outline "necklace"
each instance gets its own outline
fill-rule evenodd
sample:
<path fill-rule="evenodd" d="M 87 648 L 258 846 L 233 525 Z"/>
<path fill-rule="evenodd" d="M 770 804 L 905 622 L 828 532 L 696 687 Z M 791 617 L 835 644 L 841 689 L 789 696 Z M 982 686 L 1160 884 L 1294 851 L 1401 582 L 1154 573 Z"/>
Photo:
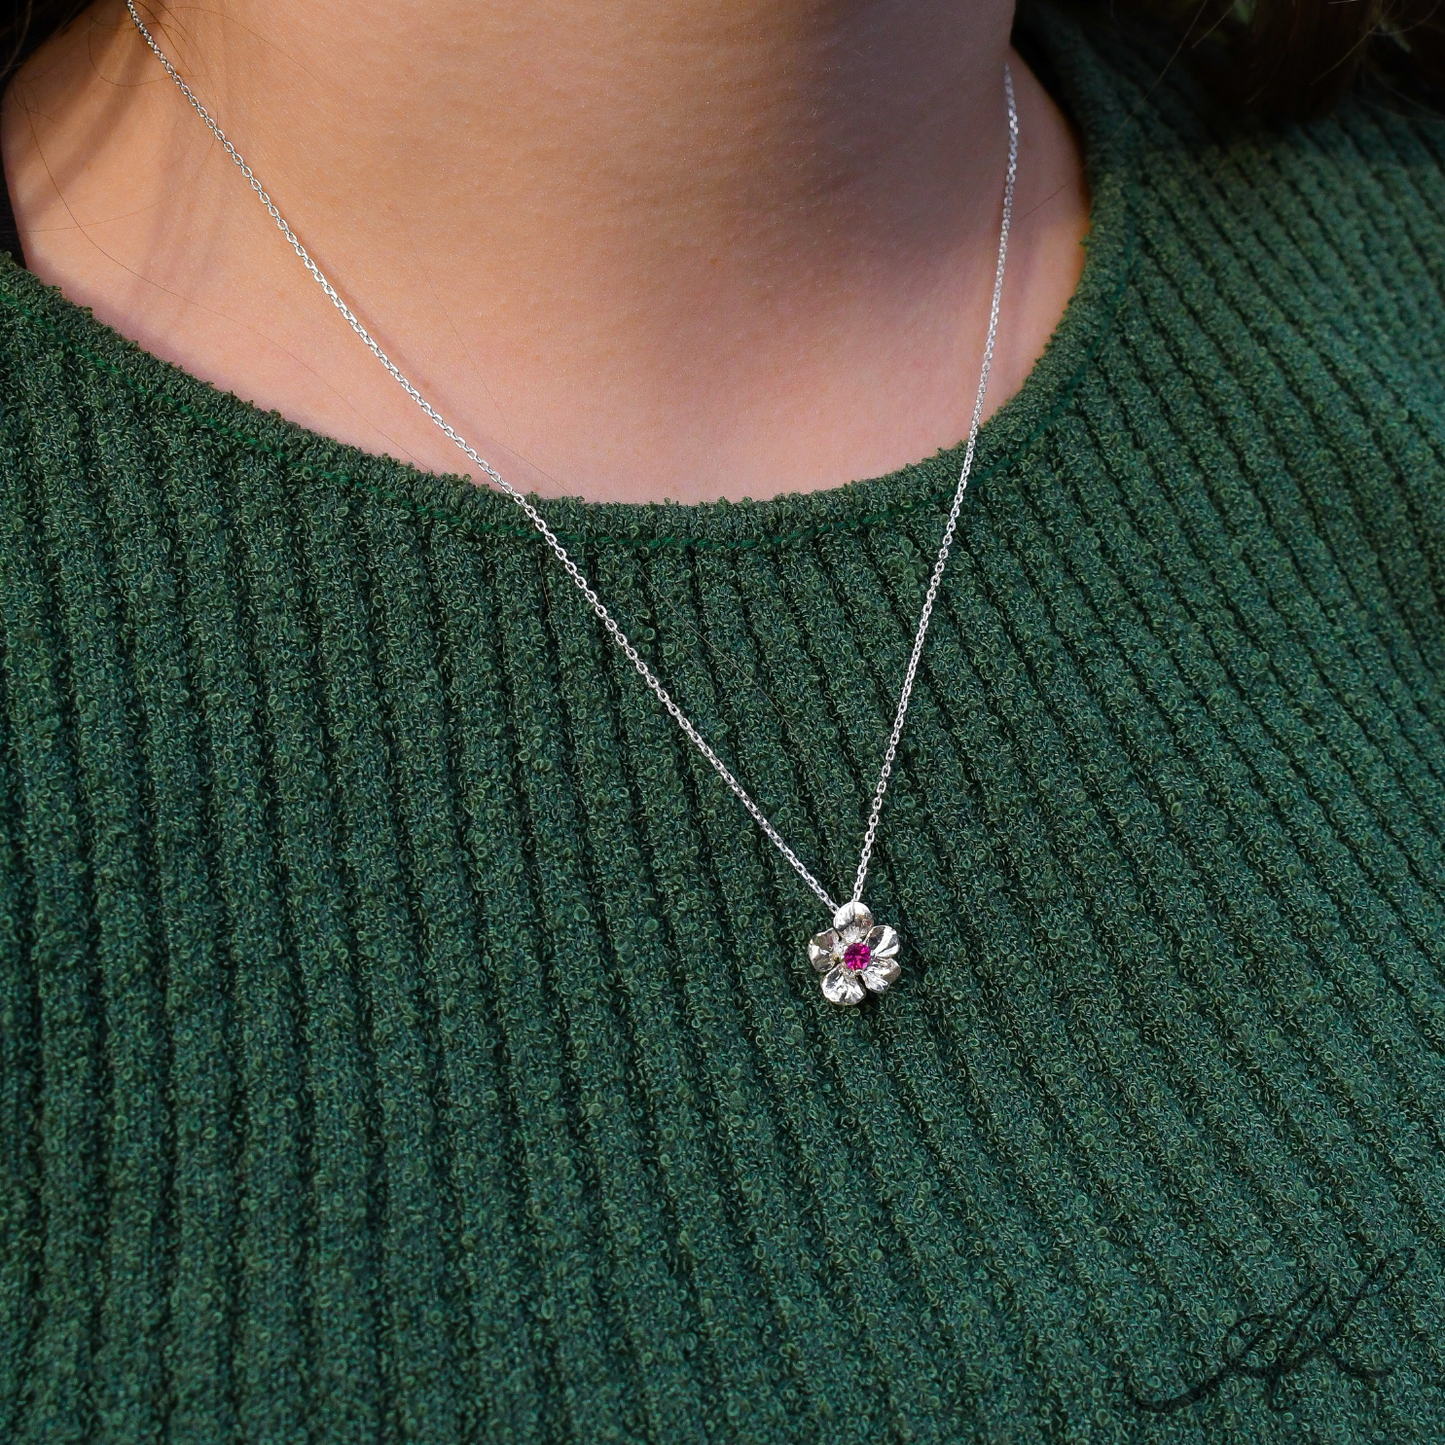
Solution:
<path fill-rule="evenodd" d="M 254 173 L 158 45 L 131 0 L 126 0 L 128 12 L 146 45 L 240 171 L 301 262 L 358 337 L 425 414 L 524 514 L 546 543 L 611 638 L 674 721 L 832 917 L 832 926 L 810 937 L 807 958 L 821 976 L 821 992 L 832 1004 L 855 1006 L 871 993 L 884 993 L 899 978 L 900 937 L 891 926 L 876 923 L 862 897 L 883 806 L 925 640 L 971 472 L 996 338 L 1017 167 L 1018 121 L 1010 69 L 1003 67 L 1009 134 L 1009 150 L 991 311 L 978 389 L 961 472 L 926 594 L 871 804 L 852 894 L 841 906 L 833 900 L 730 771 L 657 678 L 539 512 L 444 419 L 388 357 L 315 263 Z"/>

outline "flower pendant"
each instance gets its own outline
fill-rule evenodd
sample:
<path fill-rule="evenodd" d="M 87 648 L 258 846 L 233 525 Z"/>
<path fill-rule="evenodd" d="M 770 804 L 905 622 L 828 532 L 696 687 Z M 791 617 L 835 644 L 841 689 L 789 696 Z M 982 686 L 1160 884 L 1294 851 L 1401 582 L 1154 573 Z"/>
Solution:
<path fill-rule="evenodd" d="M 870 911 L 862 902 L 852 901 L 837 910 L 831 928 L 816 935 L 809 941 L 808 954 L 812 966 L 822 974 L 821 989 L 828 1001 L 841 1006 L 857 1005 L 869 992 L 882 993 L 899 978 L 900 970 L 897 960 L 901 940 L 895 930 L 885 925 L 875 925 Z"/>

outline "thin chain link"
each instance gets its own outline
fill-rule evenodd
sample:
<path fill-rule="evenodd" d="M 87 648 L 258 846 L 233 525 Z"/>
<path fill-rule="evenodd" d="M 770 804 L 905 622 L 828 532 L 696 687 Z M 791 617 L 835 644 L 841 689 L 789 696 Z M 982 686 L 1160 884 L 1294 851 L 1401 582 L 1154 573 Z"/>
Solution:
<path fill-rule="evenodd" d="M 925 598 L 899 698 L 892 732 L 886 747 L 863 842 L 852 898 L 855 903 L 861 900 L 886 793 L 939 587 L 951 550 L 964 496 L 969 482 L 995 344 L 1011 220 L 1018 151 L 1018 121 L 1010 69 L 1006 63 L 1004 73 L 1009 129 L 1009 153 L 1003 204 L 1003 212 L 990 317 L 978 391 L 961 472 L 944 533 Z"/>
<path fill-rule="evenodd" d="M 240 153 L 164 53 L 136 9 L 135 0 L 125 2 L 136 29 L 161 66 L 240 171 L 301 262 L 357 336 L 423 412 L 524 514 L 546 543 L 600 622 L 654 695 L 782 855 L 831 914 L 839 908 L 656 677 L 540 513 L 441 416 L 382 349 L 319 268 Z M 853 898 L 860 899 L 923 644 L 970 475 L 997 329 L 1017 160 L 1018 127 L 1011 73 L 1005 64 L 1004 77 L 1008 107 L 1010 144 L 999 251 L 983 366 L 961 475 L 925 602 L 869 818 Z"/>

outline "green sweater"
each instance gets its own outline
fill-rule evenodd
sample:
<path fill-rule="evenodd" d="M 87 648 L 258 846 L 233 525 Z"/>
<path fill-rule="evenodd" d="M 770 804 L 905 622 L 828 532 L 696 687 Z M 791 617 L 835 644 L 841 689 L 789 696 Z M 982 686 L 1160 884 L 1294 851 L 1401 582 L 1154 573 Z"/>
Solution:
<path fill-rule="evenodd" d="M 141 352 L 13 264 L 0 274 L 0 1441 L 352 1442 L 1441 1441 L 1445 1427 L 1445 128 L 1356 102 L 1308 128 L 1222 134 L 1161 43 L 1035 7 L 1023 22 L 1033 55 L 1085 137 L 1095 209 L 1082 285 L 1025 388 L 986 425 L 886 810 L 868 901 L 904 938 L 901 982 L 856 1010 L 826 1003 L 803 946 L 827 917 L 633 675 L 508 500 L 310 435 Z M 548 505 L 546 511 L 686 709 L 834 892 L 848 880 L 959 450 L 876 480 L 758 505 Z"/>

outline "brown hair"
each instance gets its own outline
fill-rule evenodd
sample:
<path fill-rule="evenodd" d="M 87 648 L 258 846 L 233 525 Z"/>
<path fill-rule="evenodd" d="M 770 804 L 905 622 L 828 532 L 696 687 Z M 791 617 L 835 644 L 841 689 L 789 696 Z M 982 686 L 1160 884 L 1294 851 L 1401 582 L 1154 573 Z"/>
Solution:
<path fill-rule="evenodd" d="M 1175 27 L 1195 69 L 1223 104 L 1273 120 L 1306 119 L 1319 116 L 1352 91 L 1366 90 L 1378 100 L 1445 114 L 1445 0 L 1128 0 L 1133 11 L 1163 16 Z"/>
<path fill-rule="evenodd" d="M 1445 113 L 1445 0 L 1122 0 L 1133 13 L 1165 20 L 1180 36 L 1180 50 L 1224 104 L 1274 120 L 1307 119 L 1325 112 L 1345 94 L 1365 87 L 1383 99 Z M 89 0 L 0 0 L 0 82 L 50 35 L 85 9 Z M 1115 5 L 1120 0 L 1088 0 Z"/>

